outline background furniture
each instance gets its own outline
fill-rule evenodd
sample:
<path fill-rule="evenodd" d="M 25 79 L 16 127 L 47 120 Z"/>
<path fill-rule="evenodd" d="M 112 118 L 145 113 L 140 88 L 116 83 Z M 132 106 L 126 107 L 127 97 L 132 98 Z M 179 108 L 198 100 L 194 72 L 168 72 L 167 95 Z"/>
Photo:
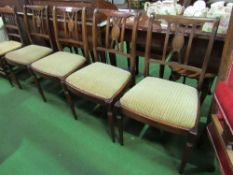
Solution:
<path fill-rule="evenodd" d="M 217 157 L 223 174 L 225 175 L 229 175 L 233 174 L 233 112 L 232 108 L 233 104 L 233 62 L 232 63 L 231 68 L 227 78 L 225 81 L 220 81 L 217 85 L 214 95 L 214 99 L 217 105 L 217 114 L 212 115 L 212 120 L 208 125 L 207 127 L 208 135 L 214 148 Z M 233 57 L 232 53 L 231 61 L 233 61 Z"/>

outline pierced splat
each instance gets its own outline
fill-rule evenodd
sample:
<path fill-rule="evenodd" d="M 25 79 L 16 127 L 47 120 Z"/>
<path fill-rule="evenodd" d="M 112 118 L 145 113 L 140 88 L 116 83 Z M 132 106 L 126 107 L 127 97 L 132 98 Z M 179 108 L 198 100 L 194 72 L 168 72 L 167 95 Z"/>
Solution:
<path fill-rule="evenodd" d="M 34 8 L 33 13 L 33 24 L 34 30 L 40 33 L 44 33 L 44 25 L 43 20 L 44 22 L 43 17 L 43 9 L 37 9 L 35 10 Z"/>
<path fill-rule="evenodd" d="M 119 40 L 120 32 L 120 27 L 115 25 L 114 25 L 112 29 L 112 40 L 117 41 Z"/>
<path fill-rule="evenodd" d="M 112 38 L 111 44 L 111 48 L 114 48 L 114 46 L 117 46 L 118 51 L 119 49 L 119 40 L 121 32 L 121 29 L 122 25 L 121 27 L 122 21 L 121 23 L 122 19 L 123 18 L 118 18 L 114 17 L 111 19 L 113 19 L 112 23 L 113 23 L 111 34 L 111 40 Z"/>
<path fill-rule="evenodd" d="M 36 19 L 36 24 L 37 28 L 40 28 L 41 26 L 41 20 L 39 16 L 37 16 Z"/>
<path fill-rule="evenodd" d="M 172 42 L 172 46 L 173 52 L 175 52 L 180 53 L 182 48 L 184 47 L 184 41 L 185 43 L 184 39 L 184 35 L 181 33 L 176 33 L 174 37 Z"/>
<path fill-rule="evenodd" d="M 65 36 L 68 37 L 72 38 L 75 37 L 75 39 L 79 39 L 78 36 L 78 31 L 77 26 L 78 28 L 77 24 L 78 25 L 77 23 L 78 17 L 77 11 L 68 11 L 64 12 L 64 26 Z"/>
<path fill-rule="evenodd" d="M 72 32 L 74 28 L 74 22 L 71 18 L 70 20 L 69 18 L 68 25 L 69 32 Z"/>

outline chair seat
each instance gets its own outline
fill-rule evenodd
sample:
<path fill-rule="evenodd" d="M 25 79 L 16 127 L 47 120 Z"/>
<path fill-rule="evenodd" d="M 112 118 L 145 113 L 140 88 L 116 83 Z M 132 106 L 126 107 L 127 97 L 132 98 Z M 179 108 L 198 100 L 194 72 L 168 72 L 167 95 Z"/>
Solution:
<path fill-rule="evenodd" d="M 5 55 L 7 56 L 5 56 L 8 61 L 23 65 L 28 65 L 52 53 L 52 50 L 53 49 L 42 46 L 36 45 L 31 45 L 24 47 L 15 51 L 10 52 Z"/>
<path fill-rule="evenodd" d="M 151 77 L 147 77 L 140 82 L 126 93 L 120 100 L 121 107 L 125 109 L 138 114 L 144 117 L 159 123 L 184 129 L 189 129 L 194 128 L 198 113 L 198 93 L 196 89 L 192 87 L 183 84 L 170 81 L 162 79 Z"/>
<path fill-rule="evenodd" d="M 121 69 L 107 64 L 97 62 L 88 66 L 77 71 L 69 76 L 66 80 L 67 85 L 77 90 L 85 93 L 92 96 L 96 96 L 97 97 L 105 100 L 113 98 L 113 97 L 119 93 L 119 92 L 129 80 L 131 76 L 131 74 L 127 71 Z"/>
<path fill-rule="evenodd" d="M 0 42 L 0 56 L 2 56 L 6 54 L 8 52 L 12 51 L 21 47 L 22 45 L 22 43 L 15 41 L 2 41 L 4 42 Z"/>
<path fill-rule="evenodd" d="M 41 59 L 31 64 L 32 68 L 32 69 L 36 71 L 41 73 L 50 75 L 56 77 L 63 77 L 67 75 L 83 65 L 84 64 L 86 60 L 83 56 L 66 52 L 65 52 L 60 51 L 55 53 Z"/>

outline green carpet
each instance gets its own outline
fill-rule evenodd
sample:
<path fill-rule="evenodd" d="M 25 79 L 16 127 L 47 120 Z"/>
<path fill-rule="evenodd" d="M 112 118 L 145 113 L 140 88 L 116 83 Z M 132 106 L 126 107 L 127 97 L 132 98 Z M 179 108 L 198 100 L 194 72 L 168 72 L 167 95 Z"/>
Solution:
<path fill-rule="evenodd" d="M 103 108 L 83 99 L 77 98 L 75 100 L 79 120 L 75 121 L 65 100 L 60 88 L 56 84 L 46 80 L 42 82 L 49 102 L 43 103 L 32 81 L 23 75 L 20 78 L 24 89 L 13 88 L 9 85 L 8 81 L 0 77 L 0 136 L 1 140 L 0 149 L 0 175 L 158 175 L 178 175 L 178 169 L 185 141 L 182 136 L 177 136 L 162 132 L 154 128 L 149 127 L 143 135 L 139 137 L 144 125 L 132 120 L 125 120 L 125 126 L 126 130 L 125 135 L 125 145 L 121 146 L 117 143 L 112 143 L 108 131 L 107 120 L 103 112 Z M 185 174 L 190 175 L 215 175 L 220 174 L 213 151 L 207 137 L 200 148 L 195 148 L 192 156 L 186 167 Z M 209 96 L 202 108 L 202 117 L 207 114 L 210 98 Z M 140 70 L 142 73 L 142 66 Z"/>

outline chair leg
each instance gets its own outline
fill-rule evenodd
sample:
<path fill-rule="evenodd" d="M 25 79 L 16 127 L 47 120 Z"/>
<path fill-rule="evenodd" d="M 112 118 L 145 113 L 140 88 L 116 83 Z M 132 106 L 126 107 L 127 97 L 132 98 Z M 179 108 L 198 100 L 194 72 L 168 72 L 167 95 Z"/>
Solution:
<path fill-rule="evenodd" d="M 32 74 L 34 81 L 41 96 L 44 102 L 47 102 L 47 100 L 45 96 L 42 88 L 39 80 L 37 77 L 37 76 L 33 70 L 30 70 L 31 75 Z"/>
<path fill-rule="evenodd" d="M 14 87 L 14 85 L 11 78 L 8 70 L 7 69 L 6 63 L 5 62 L 3 58 L 0 58 L 0 64 L 2 68 L 4 73 L 5 73 L 5 75 L 9 82 L 12 87 Z"/>
<path fill-rule="evenodd" d="M 116 66 L 117 64 L 116 59 L 116 55 L 114 54 L 109 53 L 109 56 L 110 64 Z"/>
<path fill-rule="evenodd" d="M 178 172 L 182 174 L 184 171 L 185 166 L 187 162 L 187 161 L 189 158 L 193 149 L 194 145 L 196 141 L 197 135 L 197 133 L 191 132 L 188 135 L 188 139 L 186 143 L 185 148 L 181 162 L 179 170 L 180 171 Z"/>
<path fill-rule="evenodd" d="M 165 66 L 164 65 L 160 65 L 159 73 L 159 77 L 162 78 L 163 78 L 164 74 L 164 73 Z"/>
<path fill-rule="evenodd" d="M 109 126 L 112 139 L 113 142 L 115 142 L 115 132 L 114 123 L 115 125 L 113 114 L 113 109 L 111 104 L 108 106 L 107 113 Z"/>
<path fill-rule="evenodd" d="M 13 78 L 20 90 L 21 88 L 22 90 L 22 87 L 16 75 L 12 69 L 11 65 L 8 64 L 6 60 L 5 62 L 7 67 L 7 69 L 9 72 L 9 73 Z"/>
<path fill-rule="evenodd" d="M 73 115 L 76 121 L 78 118 L 78 117 L 76 113 L 74 104 L 70 94 L 64 82 L 63 83 L 63 79 L 61 82 L 62 88 L 63 89 L 66 100 L 67 101 L 69 105 Z"/>
<path fill-rule="evenodd" d="M 135 74 L 138 75 L 139 73 L 139 56 L 136 56 L 135 60 L 136 58 L 135 63 Z"/>
<path fill-rule="evenodd" d="M 207 95 L 211 94 L 211 87 L 213 83 L 214 79 L 215 78 L 210 78 L 212 79 L 205 79 L 203 83 L 203 85 L 201 89 L 201 94 L 200 101 L 202 105 Z"/>
<path fill-rule="evenodd" d="M 121 145 L 124 145 L 123 132 L 123 118 L 120 112 L 120 105 L 119 100 L 115 105 L 115 107 L 116 111 L 114 116 L 116 116 L 118 129 L 119 135 L 119 141 Z"/>
<path fill-rule="evenodd" d="M 119 141 L 121 145 L 124 145 L 123 128 L 123 117 L 121 115 L 117 115 L 117 120 L 119 132 Z"/>

